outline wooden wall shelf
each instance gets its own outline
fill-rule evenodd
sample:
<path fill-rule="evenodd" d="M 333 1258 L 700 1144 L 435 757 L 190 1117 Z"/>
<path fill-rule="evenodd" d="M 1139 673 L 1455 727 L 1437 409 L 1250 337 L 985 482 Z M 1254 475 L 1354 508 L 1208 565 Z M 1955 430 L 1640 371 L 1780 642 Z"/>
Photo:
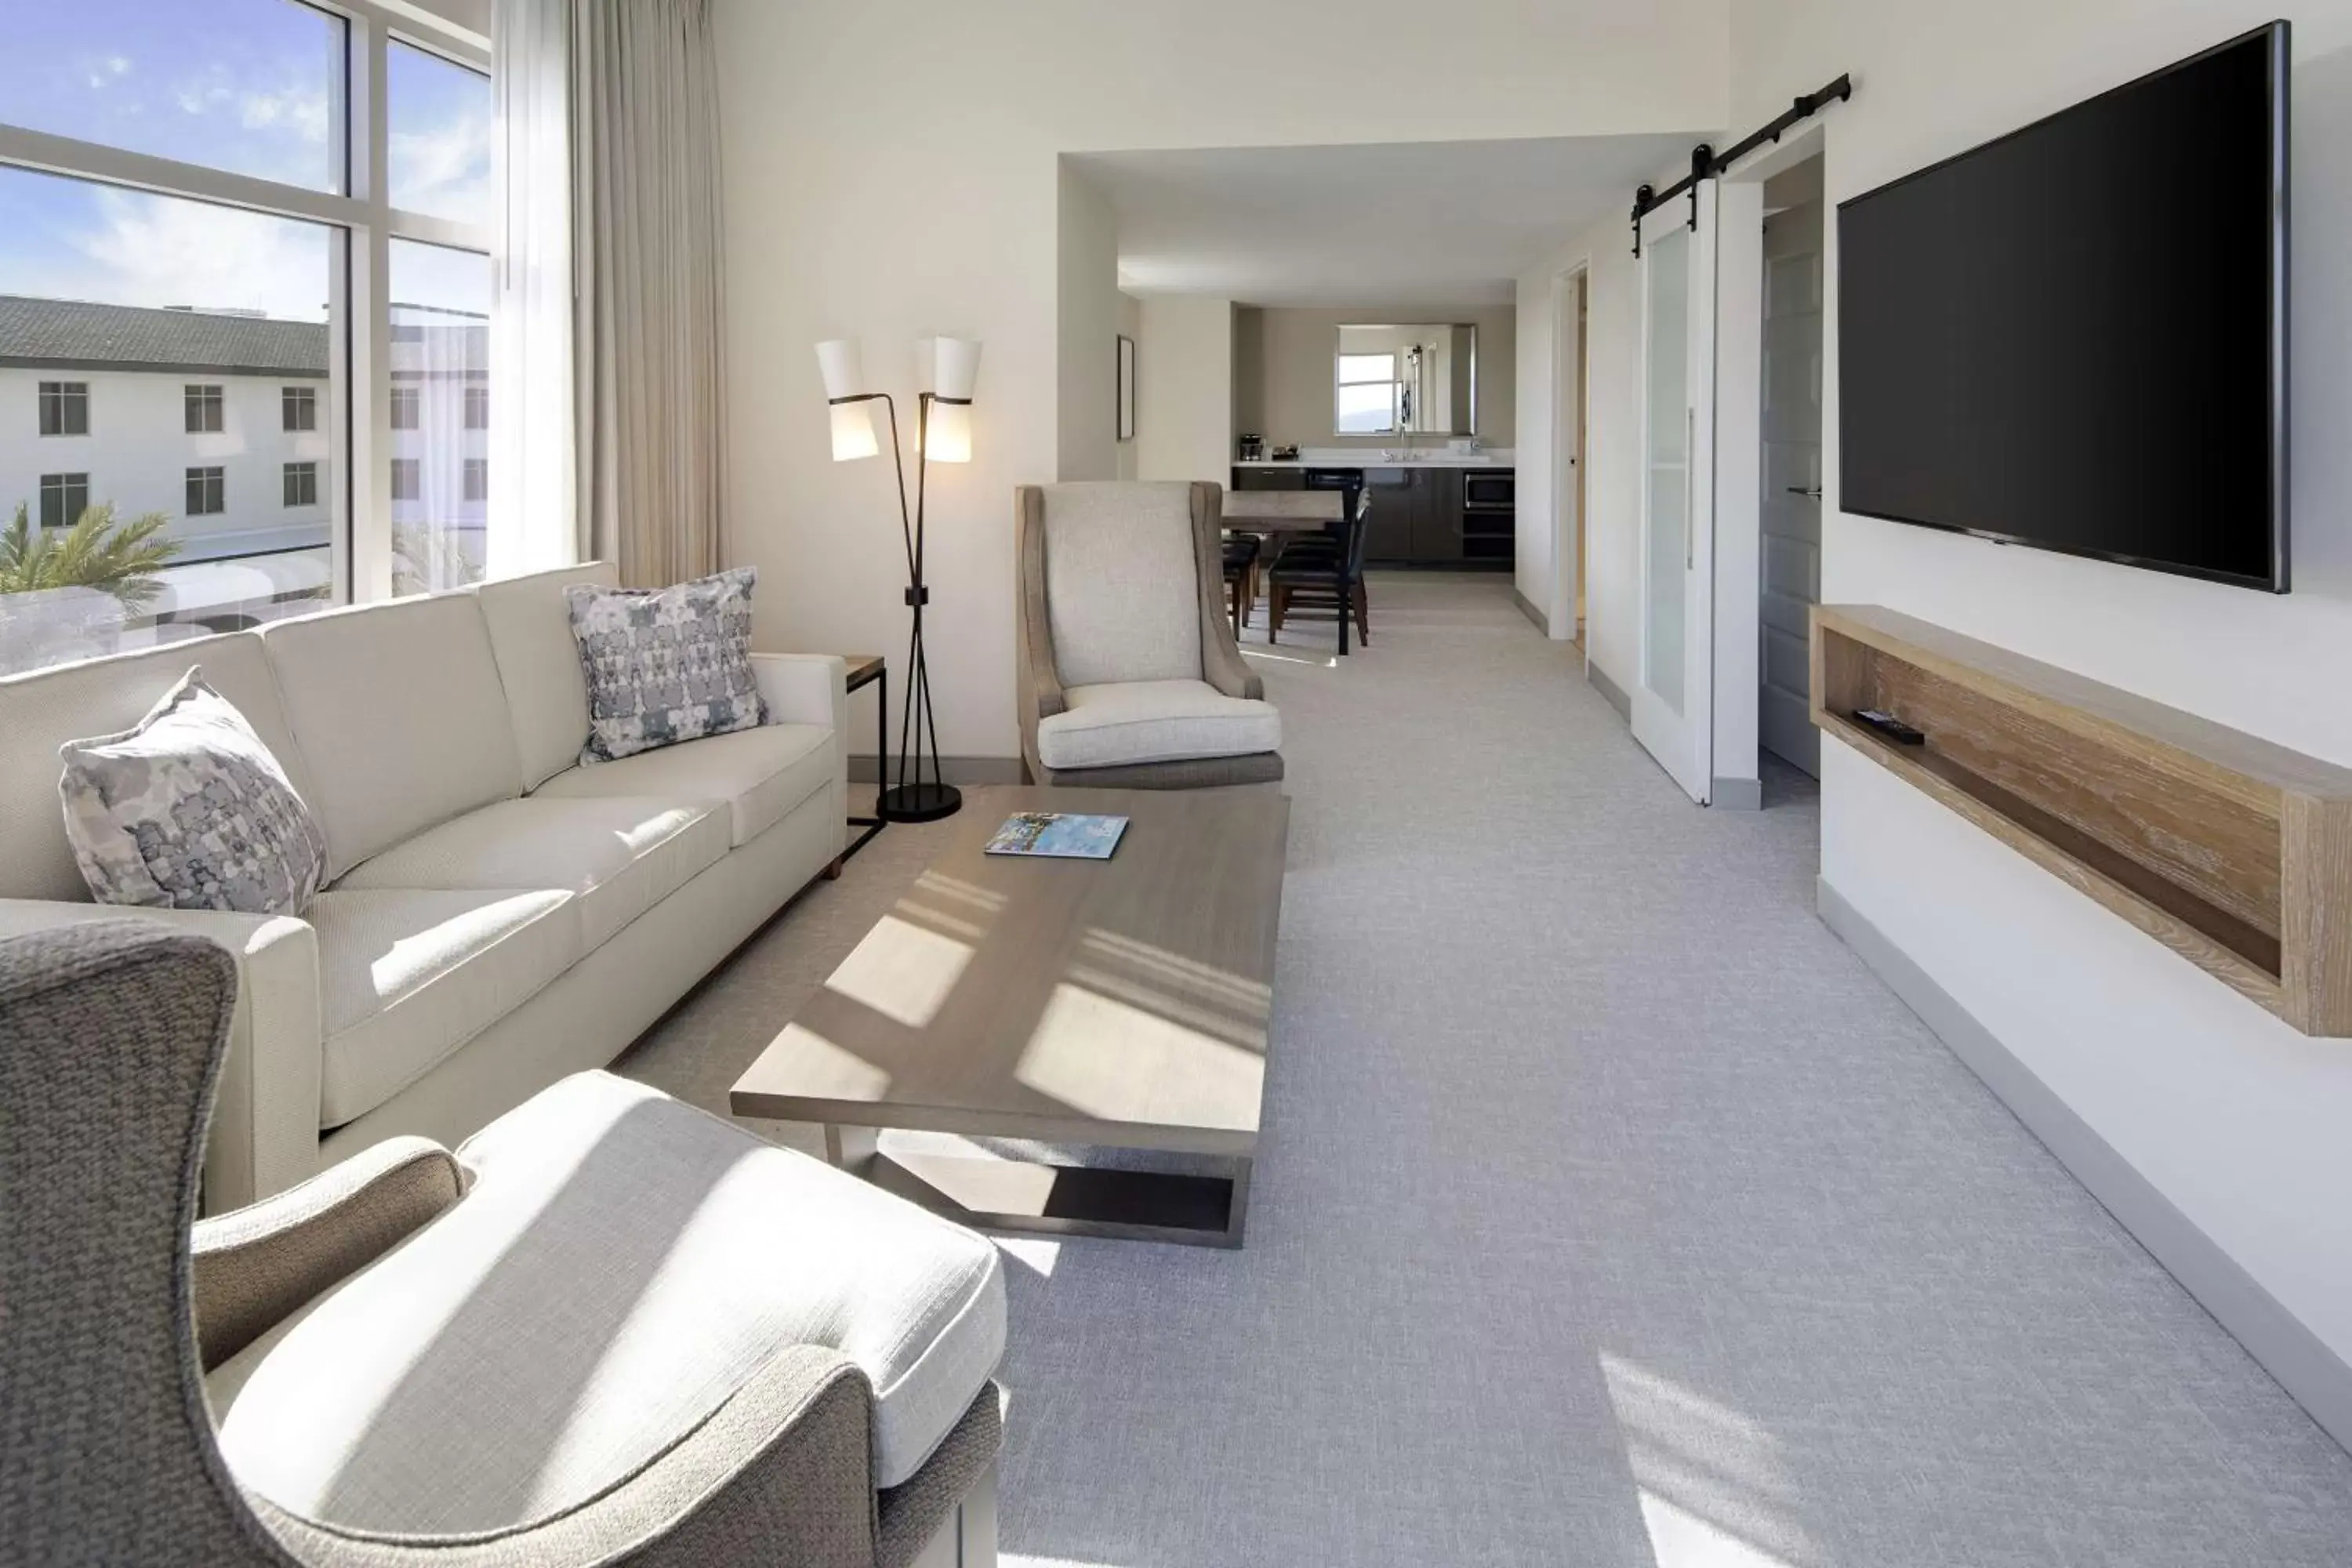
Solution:
<path fill-rule="evenodd" d="M 2352 1037 L 2352 772 L 1881 606 L 1821 605 L 1812 612 L 1813 723 L 1980 826 L 2307 1035 Z M 1849 717 L 1861 708 L 1888 711 L 1927 736 L 1924 746 L 1899 746 Z"/>

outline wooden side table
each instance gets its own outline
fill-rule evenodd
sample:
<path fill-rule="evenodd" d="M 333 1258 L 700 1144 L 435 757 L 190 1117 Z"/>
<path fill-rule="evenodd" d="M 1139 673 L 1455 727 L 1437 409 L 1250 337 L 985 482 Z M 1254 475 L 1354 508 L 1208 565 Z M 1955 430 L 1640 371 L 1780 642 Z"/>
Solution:
<path fill-rule="evenodd" d="M 846 690 L 852 694 L 868 684 L 878 684 L 877 769 L 877 787 L 887 787 L 888 766 L 887 734 L 887 670 L 884 656 L 851 654 L 842 656 L 846 665 Z M 845 861 L 882 831 L 887 823 L 879 816 L 848 816 L 847 824 L 865 830 L 845 847 L 841 858 Z"/>

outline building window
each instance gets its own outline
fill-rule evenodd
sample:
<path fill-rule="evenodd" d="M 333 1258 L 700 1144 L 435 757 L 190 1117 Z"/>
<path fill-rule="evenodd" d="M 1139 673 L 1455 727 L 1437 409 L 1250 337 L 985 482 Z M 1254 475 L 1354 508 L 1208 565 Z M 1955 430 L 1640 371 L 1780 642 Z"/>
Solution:
<path fill-rule="evenodd" d="M 223 388 L 220 384 L 185 384 L 184 395 L 184 428 L 187 433 L 219 433 L 224 429 Z"/>
<path fill-rule="evenodd" d="M 462 466 L 463 500 L 469 502 L 484 502 L 488 498 L 487 458 L 465 458 Z"/>
<path fill-rule="evenodd" d="M 85 473 L 42 474 L 39 480 L 40 525 L 44 528 L 67 528 L 78 521 L 89 504 L 89 475 Z"/>
<path fill-rule="evenodd" d="M 314 461 L 287 462 L 283 468 L 283 504 L 289 508 L 316 505 L 318 500 L 318 464 Z"/>
<path fill-rule="evenodd" d="M 287 432 L 314 432 L 318 429 L 317 390 L 309 386 L 286 386 L 281 390 L 282 429 Z"/>
<path fill-rule="evenodd" d="M 391 391 L 391 427 L 394 430 L 417 430 L 421 424 L 421 394 L 418 388 L 395 386 Z"/>
<path fill-rule="evenodd" d="M 1338 357 L 1337 431 L 1342 434 L 1373 434 L 1392 432 L 1400 428 L 1398 356 L 1393 353 L 1342 353 Z"/>
<path fill-rule="evenodd" d="M 421 499 L 421 461 L 413 458 L 394 458 L 391 466 L 391 499 L 395 501 L 415 501 Z"/>
<path fill-rule="evenodd" d="M 225 469 L 220 466 L 189 468 L 185 474 L 185 516 L 216 515 L 225 512 Z"/>
<path fill-rule="evenodd" d="M 487 430 L 488 426 L 488 392 L 486 387 L 467 386 L 464 394 L 464 427 L 470 430 Z"/>
<path fill-rule="evenodd" d="M 89 434 L 89 387 L 86 382 L 45 381 L 38 384 L 38 405 L 39 433 L 43 436 L 81 436 Z"/>

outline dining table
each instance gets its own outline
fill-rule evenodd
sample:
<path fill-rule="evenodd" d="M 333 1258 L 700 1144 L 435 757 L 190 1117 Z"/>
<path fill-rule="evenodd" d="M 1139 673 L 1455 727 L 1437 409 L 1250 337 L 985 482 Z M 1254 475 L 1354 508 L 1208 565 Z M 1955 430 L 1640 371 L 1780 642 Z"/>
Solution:
<path fill-rule="evenodd" d="M 1225 531 L 1258 534 L 1316 533 L 1349 521 L 1353 489 L 1326 489 L 1264 491 L 1227 490 L 1223 495 L 1222 521 Z M 1346 611 L 1350 591 L 1347 578 L 1350 552 L 1343 531 L 1341 546 L 1333 555 L 1333 585 L 1338 605 L 1338 654 L 1343 658 L 1349 654 L 1349 624 Z"/>

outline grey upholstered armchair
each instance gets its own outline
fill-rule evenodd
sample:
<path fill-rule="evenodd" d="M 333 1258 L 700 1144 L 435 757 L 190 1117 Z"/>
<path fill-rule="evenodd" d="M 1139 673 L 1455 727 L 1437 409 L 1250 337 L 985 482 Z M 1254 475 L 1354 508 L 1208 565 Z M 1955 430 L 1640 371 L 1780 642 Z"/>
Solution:
<path fill-rule="evenodd" d="M 1020 711 L 1024 767 L 1033 783 L 1132 788 L 1187 788 L 1276 781 L 1283 777 L 1279 714 L 1264 699 L 1262 680 L 1243 660 L 1223 603 L 1221 490 L 1209 483 L 1079 482 L 1016 490 L 1020 571 Z"/>
<path fill-rule="evenodd" d="M 870 1377 L 873 1342 L 833 1348 L 770 1317 L 728 1321 L 729 1301 L 786 1272 L 834 1280 L 826 1310 L 853 1319 L 890 1292 L 873 1223 L 950 1226 L 917 1210 L 884 1215 L 817 1162 L 770 1147 L 713 1117 L 595 1073 L 563 1080 L 453 1154 L 420 1139 L 398 1140 L 264 1205 L 195 1225 L 202 1142 L 235 997 L 236 966 L 223 949 L 150 922 L 121 921 L 68 927 L 0 944 L 0 1563 L 404 1568 L 537 1568 L 562 1564 L 790 1564 L 848 1568 L 993 1561 L 992 1468 L 1001 1434 L 998 1392 L 982 1373 L 954 1411 L 901 1400 L 914 1376 Z M 835 1214 L 845 1255 L 815 1258 L 764 1183 L 811 1177 L 790 1199 Z M 933 1291 L 929 1308 L 1002 1323 L 1002 1296 Z M 667 1245 L 640 1248 L 615 1194 L 649 1207 Z M 748 1197 L 760 1222 L 722 1236 L 702 1223 Z M 685 1275 L 692 1297 L 663 1308 L 658 1275 Z M 720 1378 L 661 1375 L 681 1352 Z M 374 1378 L 373 1400 L 352 1411 L 343 1396 Z M 702 1326 L 727 1352 L 678 1343 Z M 583 1120 L 595 1132 L 551 1157 Z M 242 1392 L 221 1382 L 241 1362 Z"/>

